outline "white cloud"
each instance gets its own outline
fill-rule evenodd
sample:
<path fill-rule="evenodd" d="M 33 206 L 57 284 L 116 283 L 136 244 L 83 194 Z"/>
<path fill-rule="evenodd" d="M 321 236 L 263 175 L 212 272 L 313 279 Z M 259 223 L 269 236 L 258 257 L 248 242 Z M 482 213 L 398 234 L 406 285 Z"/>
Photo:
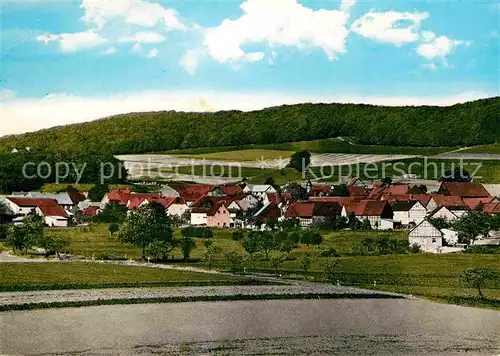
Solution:
<path fill-rule="evenodd" d="M 1 90 L 0 91 L 0 99 L 1 101 L 5 101 L 10 100 L 15 98 L 15 96 L 16 96 L 14 91 L 10 89 L 5 88 Z"/>
<path fill-rule="evenodd" d="M 158 56 L 159 54 L 159 50 L 155 48 L 154 48 L 150 50 L 146 56 L 148 58 L 154 58 Z"/>
<path fill-rule="evenodd" d="M 204 44 L 210 56 L 215 60 L 221 63 L 244 60 L 249 61 L 261 60 L 264 56 L 263 52 L 256 52 L 246 53 L 242 46 L 249 44 L 265 44 L 272 48 L 279 46 L 289 46 L 301 49 L 317 47 L 323 50 L 332 61 L 337 55 L 346 52 L 345 43 L 348 33 L 346 25 L 350 15 L 345 11 L 335 10 L 315 10 L 305 7 L 294 0 L 246 0 L 240 7 L 244 14 L 236 20 L 225 19 L 219 26 L 205 30 Z M 348 9 L 355 3 L 351 0 L 342 2 L 343 9 Z"/>
<path fill-rule="evenodd" d="M 468 45 L 468 42 L 458 40 L 454 40 L 445 36 L 439 36 L 427 43 L 423 43 L 418 46 L 416 50 L 419 55 L 429 60 L 434 60 L 432 59 L 439 58 L 445 60 L 447 55 L 451 53 L 457 46 L 462 45 Z"/>
<path fill-rule="evenodd" d="M 181 59 L 180 62 L 181 66 L 185 68 L 188 73 L 193 74 L 196 72 L 200 58 L 203 54 L 201 50 L 192 49 L 187 51 Z"/>
<path fill-rule="evenodd" d="M 128 42 L 147 43 L 160 43 L 166 40 L 166 37 L 158 33 L 154 32 L 137 32 L 132 36 L 119 38 L 118 42 L 122 42 L 124 43 Z"/>
<path fill-rule="evenodd" d="M 429 15 L 425 12 L 400 12 L 390 11 L 385 13 L 369 12 L 358 19 L 351 25 L 351 30 L 366 38 L 373 39 L 380 42 L 389 43 L 399 46 L 406 43 L 418 41 L 419 37 L 419 29 L 421 21 L 427 19 Z"/>
<path fill-rule="evenodd" d="M 36 37 L 37 41 L 43 42 L 47 45 L 49 43 L 54 41 L 59 43 L 60 50 L 63 52 L 76 52 L 85 49 L 91 48 L 102 44 L 108 41 L 101 37 L 96 31 L 92 30 L 87 30 L 89 31 L 74 33 L 50 34 L 46 34 Z"/>
<path fill-rule="evenodd" d="M 348 11 L 356 4 L 356 0 L 341 0 L 340 10 L 347 12 Z"/>
<path fill-rule="evenodd" d="M 83 0 L 81 6 L 85 11 L 83 18 L 87 23 L 95 25 L 100 29 L 106 24 L 111 21 L 117 20 L 121 20 L 128 24 L 146 27 L 152 27 L 158 24 L 164 24 L 167 29 L 171 29 L 182 30 L 186 28 L 179 18 L 177 13 L 174 9 L 166 8 L 157 3 L 139 0 L 114 1 L 106 0 Z"/>
<path fill-rule="evenodd" d="M 54 94 L 41 99 L 15 99 L 4 103 L 0 108 L 0 136 L 9 134 L 18 133 L 56 126 L 88 121 L 112 115 L 133 112 L 169 110 L 186 111 L 240 110 L 249 111 L 277 105 L 311 102 L 317 103 L 324 102 L 359 103 L 399 106 L 412 105 L 439 105 L 443 106 L 498 95 L 498 93 L 474 92 L 469 92 L 440 97 L 380 97 L 324 95 L 311 94 L 299 95 L 271 93 L 225 93 L 192 91 L 194 92 L 146 92 L 122 94 L 104 98 L 78 97 L 66 94 Z"/>
<path fill-rule="evenodd" d="M 119 50 L 116 47 L 112 46 L 108 48 L 103 52 L 102 51 L 102 55 L 111 55 L 117 52 Z"/>
<path fill-rule="evenodd" d="M 434 63 L 426 63 L 422 65 L 422 68 L 432 70 L 436 70 L 437 68 L 436 64 Z"/>

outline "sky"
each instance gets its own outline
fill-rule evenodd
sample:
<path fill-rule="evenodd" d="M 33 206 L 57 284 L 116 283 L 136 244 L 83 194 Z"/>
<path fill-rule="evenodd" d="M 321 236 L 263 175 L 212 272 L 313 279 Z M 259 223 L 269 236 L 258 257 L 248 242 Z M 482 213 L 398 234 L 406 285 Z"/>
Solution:
<path fill-rule="evenodd" d="M 344 102 L 389 105 L 446 105 L 500 95 L 500 1 L 438 0 L 403 1 L 345 0 L 312 1 L 308 0 L 179 0 L 171 1 L 149 0 L 58 0 L 0 0 L 1 21 L 0 102 L 0 136 L 90 120 L 126 112 L 169 110 L 208 111 L 232 109 L 253 110 L 271 106 L 304 102 Z"/>

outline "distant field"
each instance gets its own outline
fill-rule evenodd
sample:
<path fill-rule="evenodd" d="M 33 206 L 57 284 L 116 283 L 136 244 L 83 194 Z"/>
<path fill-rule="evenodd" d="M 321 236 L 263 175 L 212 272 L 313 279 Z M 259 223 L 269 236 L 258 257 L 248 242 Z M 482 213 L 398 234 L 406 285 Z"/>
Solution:
<path fill-rule="evenodd" d="M 500 154 L 500 143 L 494 143 L 496 144 L 477 146 L 473 147 L 460 151 L 462 153 L 468 153 L 489 154 Z"/>
<path fill-rule="evenodd" d="M 270 150 L 264 149 L 249 149 L 245 150 L 239 150 L 220 152 L 213 153 L 187 154 L 176 154 L 177 157 L 188 158 L 214 160 L 243 161 L 254 161 L 258 159 L 266 160 L 270 160 L 284 158 L 288 158 L 295 152 L 291 151 Z"/>
<path fill-rule="evenodd" d="M 42 188 L 42 192 L 47 193 L 56 193 L 62 191 L 64 191 L 71 184 L 66 184 L 46 183 Z M 93 184 L 74 184 L 70 186 L 72 186 L 82 192 L 88 192 L 93 186 Z M 131 187 L 128 185 L 123 184 L 119 185 L 115 185 L 110 185 L 109 188 L 112 189 L 126 189 Z"/>
<path fill-rule="evenodd" d="M 175 155 L 194 155 L 201 156 L 212 153 L 224 153 L 233 151 L 250 150 L 265 150 L 286 151 L 293 152 L 305 150 L 315 153 L 341 153 L 364 154 L 394 154 L 417 155 L 434 155 L 451 151 L 459 147 L 413 147 L 364 145 L 353 144 L 347 139 L 333 138 L 327 139 L 271 144 L 251 145 L 224 147 L 216 147 L 188 149 L 171 150 L 163 153 Z"/>
<path fill-rule="evenodd" d="M 211 166 L 178 167 L 176 171 L 172 169 L 165 172 L 202 176 L 242 178 L 247 178 L 249 184 L 263 184 L 268 178 L 272 178 L 278 184 L 285 184 L 291 182 L 299 182 L 310 179 L 328 182 L 340 182 L 340 177 L 347 177 L 356 176 L 368 180 L 380 179 L 386 176 L 391 177 L 401 177 L 404 173 L 416 174 L 425 179 L 437 180 L 450 170 L 463 164 L 460 160 L 424 158 L 412 158 L 400 160 L 356 165 L 338 166 L 312 167 L 305 175 L 291 168 L 281 170 L 277 169 L 244 168 Z M 474 180 L 481 183 L 500 184 L 500 160 L 478 160 L 476 161 L 464 161 L 464 167 L 472 175 L 476 169 L 478 163 L 482 165 L 474 175 Z"/>
<path fill-rule="evenodd" d="M 76 263 L 24 263 L 0 264 L 0 274 L 3 278 L 0 282 L 0 290 L 56 289 L 74 286 L 78 288 L 96 288 L 119 285 L 127 286 L 168 285 L 180 285 L 184 283 L 206 285 L 222 283 L 228 283 L 242 281 L 238 277 L 174 270 L 157 269 L 145 267 L 141 267 L 91 263 Z"/>

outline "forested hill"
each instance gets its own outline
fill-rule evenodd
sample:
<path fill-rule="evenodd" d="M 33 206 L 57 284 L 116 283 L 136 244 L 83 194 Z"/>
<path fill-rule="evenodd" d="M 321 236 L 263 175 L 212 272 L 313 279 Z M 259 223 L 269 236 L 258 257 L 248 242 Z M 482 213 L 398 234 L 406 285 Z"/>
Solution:
<path fill-rule="evenodd" d="M 348 104 L 303 104 L 275 107 L 253 112 L 230 111 L 211 113 L 159 112 L 145 113 L 134 113 L 116 116 L 87 123 L 49 129 L 22 135 L 0 138 L 0 151 L 9 152 L 14 148 L 32 147 L 54 152 L 69 151 L 77 153 L 97 151 L 116 154 L 153 152 L 181 148 L 187 148 L 272 143 L 318 139 L 342 136 L 347 136 L 362 144 L 409 146 L 453 146 L 482 144 L 495 142 L 500 139 L 500 96 L 447 107 L 389 107 Z"/>

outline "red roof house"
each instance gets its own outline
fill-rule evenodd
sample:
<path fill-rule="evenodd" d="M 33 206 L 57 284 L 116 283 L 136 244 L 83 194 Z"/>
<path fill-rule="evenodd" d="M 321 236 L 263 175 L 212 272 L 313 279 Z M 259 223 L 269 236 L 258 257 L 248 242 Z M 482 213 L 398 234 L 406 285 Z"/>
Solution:
<path fill-rule="evenodd" d="M 481 184 L 472 182 L 442 182 L 440 187 L 437 193 L 449 196 L 459 196 L 463 198 L 472 198 L 489 197 L 491 196 L 485 188 Z"/>

